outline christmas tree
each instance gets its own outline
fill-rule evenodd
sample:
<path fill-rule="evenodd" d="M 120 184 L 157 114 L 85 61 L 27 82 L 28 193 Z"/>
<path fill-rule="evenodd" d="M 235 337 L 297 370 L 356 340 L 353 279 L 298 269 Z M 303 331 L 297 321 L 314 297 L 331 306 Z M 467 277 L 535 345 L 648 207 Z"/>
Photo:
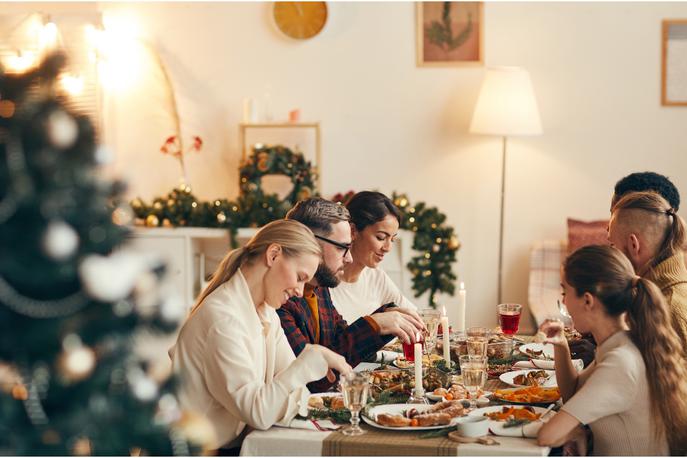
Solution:
<path fill-rule="evenodd" d="M 136 354 L 135 342 L 140 336 L 173 331 L 185 313 L 183 305 L 164 294 L 159 285 L 165 267 L 123 249 L 133 213 L 122 199 L 123 183 L 99 179 L 96 167 L 107 158 L 107 150 L 96 146 L 96 132 L 87 117 L 72 113 L 56 90 L 55 81 L 66 61 L 62 54 L 52 54 L 37 69 L 21 75 L 5 74 L 0 67 L 0 454 L 21 455 L 128 455 L 134 453 L 173 455 L 193 453 L 185 436 L 193 422 L 180 411 L 173 390 L 173 378 Z"/>

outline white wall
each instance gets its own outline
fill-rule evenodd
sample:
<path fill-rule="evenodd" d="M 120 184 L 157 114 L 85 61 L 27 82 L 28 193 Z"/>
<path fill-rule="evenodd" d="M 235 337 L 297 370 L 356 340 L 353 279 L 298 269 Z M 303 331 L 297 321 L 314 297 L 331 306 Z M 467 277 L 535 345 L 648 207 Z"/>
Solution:
<path fill-rule="evenodd" d="M 414 3 L 329 3 L 329 20 L 322 34 L 303 43 L 282 37 L 270 21 L 271 3 L 143 4 L 102 3 L 99 7 L 107 14 L 126 14 L 161 54 L 174 79 L 186 134 L 200 134 L 207 143 L 203 151 L 188 161 L 193 192 L 203 199 L 237 196 L 238 133 L 243 97 L 260 97 L 269 86 L 274 113 L 282 119 L 294 106 L 303 109 L 304 119 L 322 121 L 324 138 L 323 193 L 374 188 L 407 192 L 411 198 L 439 206 L 457 231 L 462 243 L 456 272 L 468 287 L 468 325 L 495 324 L 501 139 L 469 135 L 467 129 L 484 68 L 418 68 L 415 64 Z M 485 56 L 487 65 L 519 65 L 529 69 L 540 105 L 544 136 L 509 140 L 505 232 L 505 300 L 526 302 L 529 247 L 534 240 L 564 238 L 566 216 L 590 219 L 606 217 L 613 183 L 629 172 L 649 169 L 669 175 L 686 196 L 687 108 L 660 107 L 660 28 L 662 18 L 687 18 L 687 3 L 588 3 L 489 3 L 485 5 Z M 130 88 L 107 98 L 106 138 L 119 155 L 112 171 L 126 174 L 132 179 L 130 194 L 148 198 L 168 192 L 180 176 L 175 162 L 157 152 L 161 142 L 172 131 L 159 72 L 149 65 Z M 452 315 L 456 298 L 445 301 Z"/>

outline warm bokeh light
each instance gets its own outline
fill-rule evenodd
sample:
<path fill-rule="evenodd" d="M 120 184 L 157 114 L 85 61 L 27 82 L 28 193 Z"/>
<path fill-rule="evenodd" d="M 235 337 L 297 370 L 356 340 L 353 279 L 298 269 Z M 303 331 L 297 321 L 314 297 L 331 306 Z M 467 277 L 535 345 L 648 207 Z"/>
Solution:
<path fill-rule="evenodd" d="M 42 50 L 48 50 L 56 48 L 58 41 L 59 32 L 56 24 L 52 22 L 47 22 L 49 23 L 44 24 L 40 32 L 40 46 Z"/>
<path fill-rule="evenodd" d="M 143 66 L 145 50 L 138 39 L 137 27 L 127 18 L 116 16 L 105 16 L 103 19 L 104 29 L 98 29 L 91 27 L 86 29 L 88 40 L 91 45 L 98 63 L 98 72 L 100 81 L 105 88 L 111 90 L 121 90 L 129 87 L 137 80 Z"/>
<path fill-rule="evenodd" d="M 15 55 L 8 56 L 5 60 L 5 64 L 7 68 L 10 72 L 23 72 L 33 67 L 37 64 L 37 59 L 35 53 L 28 51 L 23 52 L 18 50 Z"/>
<path fill-rule="evenodd" d="M 84 86 L 84 79 L 81 75 L 63 74 L 60 78 L 60 84 L 63 89 L 70 95 L 75 96 L 79 95 L 83 92 Z"/>

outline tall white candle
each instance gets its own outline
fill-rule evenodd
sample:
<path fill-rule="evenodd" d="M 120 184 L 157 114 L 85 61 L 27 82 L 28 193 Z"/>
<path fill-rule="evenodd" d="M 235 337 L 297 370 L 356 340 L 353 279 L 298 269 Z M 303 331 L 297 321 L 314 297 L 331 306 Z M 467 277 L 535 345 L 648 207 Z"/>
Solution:
<path fill-rule="evenodd" d="M 445 362 L 446 360 L 447 369 L 450 369 L 451 365 L 450 362 L 450 342 L 449 321 L 447 316 L 445 307 L 443 307 L 443 313 L 442 311 L 441 321 L 443 345 L 443 355 Z"/>
<path fill-rule="evenodd" d="M 459 295 L 458 316 L 458 330 L 465 333 L 466 327 L 466 292 L 464 282 L 461 282 L 460 285 Z"/>
<path fill-rule="evenodd" d="M 414 358 L 415 380 L 415 393 L 423 393 L 422 376 L 422 344 L 420 341 L 421 337 L 419 332 L 416 337 L 416 342 L 414 345 Z"/>

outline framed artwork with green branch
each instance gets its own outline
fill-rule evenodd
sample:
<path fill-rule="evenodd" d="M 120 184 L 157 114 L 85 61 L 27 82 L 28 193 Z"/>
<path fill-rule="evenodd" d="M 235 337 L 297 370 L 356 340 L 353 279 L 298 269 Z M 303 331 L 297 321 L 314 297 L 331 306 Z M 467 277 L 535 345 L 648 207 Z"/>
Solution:
<path fill-rule="evenodd" d="M 484 19 L 482 2 L 416 2 L 416 22 L 417 66 L 446 66 L 483 65 L 483 39 Z"/>

